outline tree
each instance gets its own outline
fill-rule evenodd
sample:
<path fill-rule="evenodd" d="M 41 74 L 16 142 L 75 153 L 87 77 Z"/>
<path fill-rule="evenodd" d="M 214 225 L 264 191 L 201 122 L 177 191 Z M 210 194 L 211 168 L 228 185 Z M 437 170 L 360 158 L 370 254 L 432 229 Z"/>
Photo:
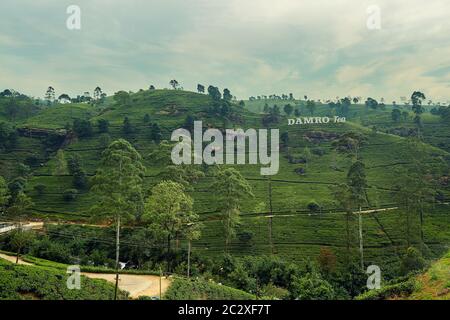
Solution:
<path fill-rule="evenodd" d="M 231 101 L 232 99 L 232 95 L 229 89 L 225 88 L 223 91 L 223 99 L 226 101 Z"/>
<path fill-rule="evenodd" d="M 12 205 L 8 208 L 7 213 L 14 218 L 19 220 L 28 213 L 28 211 L 34 204 L 31 199 L 31 198 L 26 195 L 23 191 L 20 191 L 14 199 Z"/>
<path fill-rule="evenodd" d="M 32 242 L 34 238 L 34 236 L 31 232 L 22 230 L 20 223 L 17 230 L 15 230 L 12 236 L 11 240 L 11 244 L 14 249 L 15 249 L 16 253 L 16 263 L 17 265 L 19 261 L 19 257 L 22 249 Z"/>
<path fill-rule="evenodd" d="M 24 191 L 27 183 L 27 180 L 23 177 L 17 177 L 8 184 L 9 193 L 11 197 L 10 201 L 14 202 L 19 193 Z"/>
<path fill-rule="evenodd" d="M 310 100 L 309 99 L 306 103 L 306 107 L 309 111 L 311 115 L 313 115 L 316 108 L 316 105 L 314 101 Z"/>
<path fill-rule="evenodd" d="M 130 107 L 131 105 L 131 98 L 129 93 L 124 91 L 119 91 L 115 93 L 113 98 L 116 103 L 121 106 Z"/>
<path fill-rule="evenodd" d="M 286 131 L 281 134 L 280 139 L 284 147 L 287 147 L 289 142 L 289 135 L 287 131 Z"/>
<path fill-rule="evenodd" d="M 338 204 L 340 208 L 342 208 L 346 214 L 345 216 L 346 220 L 346 231 L 347 253 L 347 263 L 351 262 L 350 261 L 350 254 L 351 244 L 353 239 L 352 234 L 353 234 L 350 229 L 350 222 L 353 217 L 353 208 L 354 206 L 352 200 L 352 196 L 350 188 L 345 182 L 339 185 L 332 188 L 333 197 Z"/>
<path fill-rule="evenodd" d="M 248 183 L 236 169 L 232 168 L 221 170 L 219 168 L 215 181 L 212 186 L 212 190 L 215 190 L 219 207 L 222 212 L 222 220 L 224 225 L 225 239 L 225 250 L 227 251 L 230 240 L 236 235 L 236 228 L 239 224 L 240 220 L 239 218 L 241 205 L 244 199 L 254 196 L 251 187 Z"/>
<path fill-rule="evenodd" d="M 184 128 L 188 130 L 192 133 L 193 133 L 195 118 L 193 115 L 189 114 L 188 114 L 185 119 L 183 124 L 182 128 Z"/>
<path fill-rule="evenodd" d="M 129 135 L 133 133 L 134 129 L 128 117 L 125 117 L 123 121 L 123 123 L 122 130 L 125 135 Z"/>
<path fill-rule="evenodd" d="M 67 94 L 64 93 L 62 94 L 58 97 L 58 101 L 64 103 L 70 102 L 71 100 L 70 96 Z"/>
<path fill-rule="evenodd" d="M 333 288 L 327 281 L 322 279 L 319 273 L 314 271 L 306 274 L 304 276 L 299 278 L 296 276 L 290 286 L 291 298 L 301 300 L 331 300 L 335 298 L 335 293 Z"/>
<path fill-rule="evenodd" d="M 102 96 L 102 92 L 103 93 L 101 88 L 98 85 L 94 90 L 94 99 L 98 101 L 99 100 L 100 100 Z"/>
<path fill-rule="evenodd" d="M 420 239 L 419 243 L 423 252 L 425 246 L 423 224 L 424 226 L 424 215 L 426 207 L 431 205 L 435 200 L 436 191 L 434 185 L 436 184 L 434 175 L 439 171 L 427 158 L 428 153 L 426 149 L 426 145 L 421 142 L 417 137 L 409 137 L 407 141 L 407 151 L 410 155 L 409 160 L 409 165 L 402 168 L 396 175 L 396 185 L 394 185 L 394 193 L 398 206 L 405 215 L 405 220 L 406 246 L 410 247 L 413 241 L 412 224 L 412 217 L 419 216 L 419 225 Z"/>
<path fill-rule="evenodd" d="M 307 208 L 311 214 L 315 214 L 321 210 L 321 207 L 316 201 L 312 200 L 314 201 L 309 202 L 307 206 Z"/>
<path fill-rule="evenodd" d="M 398 109 L 393 109 L 391 115 L 393 121 L 395 122 L 399 122 L 401 118 L 401 111 Z"/>
<path fill-rule="evenodd" d="M 327 275 L 331 275 L 336 269 L 336 264 L 337 260 L 336 256 L 333 252 L 333 251 L 326 247 L 322 247 L 321 246 L 319 255 L 317 259 L 319 264 L 320 270 L 323 274 Z"/>
<path fill-rule="evenodd" d="M 63 199 L 67 202 L 69 202 L 75 200 L 78 194 L 78 190 L 74 189 L 68 189 L 63 192 Z"/>
<path fill-rule="evenodd" d="M 284 111 L 289 117 L 292 114 L 293 110 L 293 106 L 290 104 L 288 104 L 284 106 Z"/>
<path fill-rule="evenodd" d="M 0 150 L 3 149 L 7 149 L 7 150 L 15 147 L 17 140 L 18 136 L 17 132 L 14 127 L 13 127 L 9 124 L 8 123 L 0 122 Z"/>
<path fill-rule="evenodd" d="M 414 91 L 411 97 L 412 105 L 413 103 L 412 109 L 415 115 L 414 122 L 417 126 L 418 130 L 418 137 L 421 138 L 421 130 L 422 124 L 421 115 L 424 111 L 424 109 L 422 105 L 423 100 L 427 99 L 426 98 L 425 96 L 422 92 L 418 91 Z"/>
<path fill-rule="evenodd" d="M 55 89 L 51 86 L 49 86 L 45 94 L 45 100 L 47 101 L 47 105 L 50 105 L 55 99 Z"/>
<path fill-rule="evenodd" d="M 151 91 L 155 90 L 155 86 L 154 85 L 150 85 L 149 90 Z"/>
<path fill-rule="evenodd" d="M 179 84 L 177 80 L 172 80 L 169 82 L 170 86 L 172 86 L 175 91 L 179 86 Z"/>
<path fill-rule="evenodd" d="M 374 99 L 369 97 L 369 99 L 368 97 L 365 103 L 366 108 L 369 109 L 369 108 L 372 109 L 377 109 L 378 107 L 378 102 Z"/>
<path fill-rule="evenodd" d="M 9 201 L 10 197 L 9 192 L 5 179 L 1 176 L 0 177 L 0 215 L 2 215 Z"/>
<path fill-rule="evenodd" d="M 347 175 L 347 183 L 350 189 L 353 204 L 358 205 L 359 211 L 358 217 L 359 225 L 360 251 L 361 268 L 364 269 L 363 241 L 362 218 L 362 207 L 367 201 L 367 193 L 366 191 L 368 187 L 364 164 L 360 161 L 356 161 L 351 167 Z"/>
<path fill-rule="evenodd" d="M 145 168 L 142 163 L 142 157 L 132 146 L 129 142 L 123 139 L 119 139 L 111 144 L 102 154 L 101 164 L 92 180 L 93 184 L 92 189 L 98 197 L 97 202 L 92 208 L 93 213 L 99 217 L 107 217 L 115 220 L 116 228 L 116 281 L 115 300 L 117 297 L 117 291 L 119 275 L 120 237 L 120 233 L 121 221 L 140 216 L 143 206 L 143 198 L 142 191 Z"/>
<path fill-rule="evenodd" d="M 337 104 L 338 108 L 337 107 L 338 114 L 339 116 L 343 116 L 344 117 L 348 116 L 349 111 L 351 106 L 351 100 L 347 97 L 342 99 L 341 99 L 339 103 Z"/>
<path fill-rule="evenodd" d="M 146 202 L 144 211 L 143 220 L 149 222 L 149 227 L 157 233 L 163 238 L 167 239 L 167 248 L 168 270 L 170 272 L 170 262 L 171 240 L 176 239 L 185 238 L 189 240 L 199 239 L 200 231 L 198 221 L 198 215 L 193 210 L 193 201 L 191 197 L 185 193 L 185 189 L 181 184 L 171 181 L 163 181 L 152 188 L 150 196 Z"/>
<path fill-rule="evenodd" d="M 97 125 L 98 127 L 99 133 L 105 133 L 109 132 L 109 126 L 110 124 L 108 120 L 104 119 L 100 119 L 97 121 Z"/>
<path fill-rule="evenodd" d="M 149 124 L 151 119 L 150 118 L 149 114 L 147 112 L 144 116 L 143 120 L 144 124 Z"/>
<path fill-rule="evenodd" d="M 11 90 L 7 89 L 6 89 L 0 93 L 0 97 L 11 97 L 13 94 Z"/>
<path fill-rule="evenodd" d="M 218 88 L 211 85 L 208 88 L 208 93 L 214 101 L 219 101 L 221 98 L 221 94 Z"/>
<path fill-rule="evenodd" d="M 86 137 L 91 137 L 93 134 L 93 130 L 92 125 L 88 120 L 80 119 L 75 119 L 73 122 L 73 129 L 77 136 L 81 138 Z"/>
<path fill-rule="evenodd" d="M 409 247 L 407 250 L 405 255 L 401 258 L 400 272 L 402 275 L 406 275 L 414 271 L 419 271 L 424 269 L 426 265 L 426 261 L 424 260 L 420 251 L 413 247 Z"/>
<path fill-rule="evenodd" d="M 157 123 L 153 123 L 150 129 L 150 136 L 152 140 L 156 143 L 158 143 L 161 141 L 162 137 L 162 133 L 161 129 Z"/>
<path fill-rule="evenodd" d="M 198 93 L 204 93 L 205 91 L 205 87 L 203 85 L 199 84 L 198 83 L 197 88 Z"/>
<path fill-rule="evenodd" d="M 87 184 L 87 179 L 85 171 L 82 166 L 80 157 L 76 154 L 72 156 L 71 156 L 67 162 L 69 171 L 69 175 L 70 174 L 73 176 L 72 181 L 73 186 L 78 189 L 82 189 L 86 188 Z"/>
<path fill-rule="evenodd" d="M 33 189 L 37 192 L 35 193 L 39 196 L 42 196 L 44 193 L 47 187 L 45 184 L 38 184 L 33 187 Z"/>
<path fill-rule="evenodd" d="M 161 180 L 169 180 L 181 184 L 187 191 L 191 191 L 193 185 L 198 182 L 201 177 L 204 177 L 204 173 L 196 168 L 196 166 L 188 165 L 173 165 L 171 158 L 171 152 L 174 145 L 165 140 L 163 140 L 157 147 L 153 152 L 148 155 L 148 159 L 154 164 L 165 168 L 158 175 Z"/>

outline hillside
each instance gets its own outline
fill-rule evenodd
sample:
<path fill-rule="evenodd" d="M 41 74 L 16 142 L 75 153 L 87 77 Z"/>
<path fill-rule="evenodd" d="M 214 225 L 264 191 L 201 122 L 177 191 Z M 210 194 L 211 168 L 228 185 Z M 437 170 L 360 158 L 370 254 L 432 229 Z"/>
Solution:
<path fill-rule="evenodd" d="M 411 148 L 404 137 L 373 130 L 367 123 L 374 123 L 390 116 L 388 111 L 371 110 L 366 114 L 362 105 L 352 105 L 346 123 L 324 125 L 288 126 L 285 117 L 272 126 L 280 129 L 280 133 L 288 132 L 289 142 L 280 155 L 280 172 L 271 178 L 273 219 L 267 217 L 270 210 L 268 201 L 269 181 L 259 173 L 259 165 L 235 166 L 252 186 L 255 197 L 247 199 L 242 207 L 242 222 L 230 247 L 231 254 L 240 256 L 269 254 L 272 250 L 268 237 L 268 225 L 272 221 L 273 250 L 277 256 L 296 262 L 316 258 L 323 247 L 329 248 L 340 258 L 345 250 L 345 217 L 331 190 L 344 180 L 352 162 L 348 154 L 340 152 L 333 147 L 333 142 L 346 133 L 353 132 L 366 137 L 359 153 L 366 166 L 369 186 L 368 193 L 371 208 L 389 208 L 393 210 L 367 213 L 364 218 L 365 261 L 389 269 L 399 263 L 399 251 L 405 247 L 405 218 L 401 210 L 395 210 L 395 198 L 393 191 L 397 176 L 404 173 L 411 164 L 410 160 L 417 152 Z M 71 174 L 56 174 L 56 151 L 61 148 L 66 159 L 78 155 L 88 178 L 98 169 L 101 152 L 105 149 L 105 133 L 99 133 L 98 120 L 109 120 L 108 142 L 122 137 L 130 141 L 143 157 L 146 168 L 145 182 L 147 190 L 161 180 L 162 165 L 151 159 L 151 153 L 161 149 L 151 138 L 151 124 L 157 123 L 161 129 L 163 139 L 170 139 L 170 133 L 184 124 L 187 114 L 203 121 L 203 126 L 234 128 L 263 128 L 261 121 L 263 115 L 248 110 L 237 105 L 232 105 L 232 117 L 226 117 L 211 112 L 215 103 L 209 96 L 185 91 L 171 90 L 151 90 L 132 94 L 126 103 L 116 103 L 110 96 L 103 105 L 71 104 L 48 107 L 26 119 L 16 120 L 15 125 L 23 131 L 14 148 L 0 154 L 0 174 L 10 179 L 18 173 L 17 163 L 26 163 L 32 170 L 26 190 L 33 200 L 33 216 L 40 219 L 88 222 L 91 216 L 90 209 L 95 200 L 88 188 L 80 190 L 70 201 L 64 198 L 65 191 L 73 188 Z M 193 243 L 193 251 L 203 256 L 216 256 L 224 251 L 224 242 L 219 211 L 209 188 L 212 182 L 211 172 L 206 171 L 205 177 L 199 179 L 189 192 L 194 200 L 194 208 L 204 225 L 201 238 Z M 435 257 L 442 253 L 450 242 L 448 205 L 437 203 L 432 207 L 427 208 L 424 214 L 424 235 L 429 255 Z M 444 176 L 450 154 L 436 146 L 423 145 L 421 155 L 426 163 Z M 58 130 L 62 130 L 76 119 L 90 120 L 94 133 L 85 137 L 66 135 L 56 143 Z M 330 111 L 327 105 L 318 105 L 315 115 L 328 115 Z M 418 217 L 414 217 L 413 243 L 418 244 Z M 123 121 L 126 116 L 134 129 L 126 134 L 123 130 Z M 303 158 L 306 148 L 311 152 L 307 163 L 298 163 L 294 160 Z M 308 206 L 312 201 L 320 205 L 320 212 L 311 212 Z M 437 186 L 447 199 L 450 195 L 448 185 Z M 37 192 L 39 185 L 45 185 L 45 190 Z M 39 130 L 44 131 L 43 136 L 35 135 Z"/>
<path fill-rule="evenodd" d="M 450 252 L 441 259 L 431 265 L 431 267 L 423 274 L 416 277 L 416 290 L 405 299 L 411 300 L 450 300 Z"/>
<path fill-rule="evenodd" d="M 114 286 L 102 280 L 90 279 L 82 276 L 82 283 L 81 290 L 69 290 L 66 284 L 68 275 L 65 270 L 24 265 L 17 265 L 6 261 L 0 258 L 0 300 L 109 300 L 113 298 L 114 294 Z M 120 292 L 120 299 L 127 299 L 127 294 L 124 292 Z"/>

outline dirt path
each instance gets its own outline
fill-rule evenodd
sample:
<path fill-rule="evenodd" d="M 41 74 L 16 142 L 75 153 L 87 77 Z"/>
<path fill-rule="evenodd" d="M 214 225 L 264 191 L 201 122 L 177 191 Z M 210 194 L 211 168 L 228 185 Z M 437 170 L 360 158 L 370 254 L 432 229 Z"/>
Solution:
<path fill-rule="evenodd" d="M 159 297 L 160 293 L 160 277 L 151 275 L 141 275 L 121 274 L 119 277 L 119 288 L 129 292 L 132 298 L 137 298 L 140 296 L 146 296 Z M 111 283 L 115 283 L 115 274 L 82 273 L 82 275 L 86 276 L 90 278 L 99 279 L 103 279 Z M 171 280 L 163 277 L 161 280 L 161 292 L 163 295 L 170 285 L 171 284 Z"/>
<path fill-rule="evenodd" d="M 16 258 L 15 256 L 11 256 L 1 253 L 0 254 L 0 258 L 1 258 L 10 262 L 15 263 L 16 263 Z M 31 265 L 33 264 L 23 261 L 20 257 L 18 263 L 18 264 L 23 265 Z"/>
<path fill-rule="evenodd" d="M 141 296 L 159 297 L 160 293 L 160 277 L 152 275 L 141 275 L 121 274 L 119 278 L 119 289 L 130 292 L 130 297 L 135 299 Z M 81 274 L 87 277 L 95 279 L 102 279 L 114 284 L 115 284 L 115 274 L 99 273 L 86 273 L 82 272 Z M 163 277 L 161 280 L 161 293 L 164 294 L 171 284 L 170 278 Z M 16 257 L 0 253 L 0 258 L 8 261 L 14 263 L 16 262 Z M 23 265 L 34 265 L 19 258 L 18 264 Z"/>

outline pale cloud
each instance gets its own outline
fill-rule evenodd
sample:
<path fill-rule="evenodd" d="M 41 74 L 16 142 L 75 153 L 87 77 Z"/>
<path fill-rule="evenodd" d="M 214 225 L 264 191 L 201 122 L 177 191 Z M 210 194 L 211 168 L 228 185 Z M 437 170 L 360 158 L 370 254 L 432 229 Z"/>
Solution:
<path fill-rule="evenodd" d="M 1 0 L 0 9 L 4 14 L 0 23 L 0 88 L 8 87 L 41 97 L 47 85 L 52 85 L 60 92 L 75 94 L 90 90 L 99 84 L 108 94 L 120 89 L 135 90 L 154 84 L 158 87 L 167 87 L 170 79 L 177 78 L 186 89 L 195 89 L 197 83 L 210 84 L 229 88 L 240 98 L 246 98 L 250 95 L 293 92 L 297 97 L 306 94 L 312 97 L 328 98 L 350 95 L 382 97 L 393 101 L 418 89 L 437 100 L 447 100 L 449 73 L 435 72 L 450 66 L 450 20 L 447 16 L 450 6 L 449 0 L 417 0 L 401 1 L 379 0 L 315 0 L 308 1 L 286 0 L 151 0 L 112 1 L 108 0 L 76 0 L 82 11 L 82 31 L 70 31 L 65 28 L 66 8 L 73 1 L 59 0 L 23 1 Z M 381 30 L 368 30 L 366 26 L 367 15 L 366 8 L 371 5 L 378 5 L 381 10 Z"/>

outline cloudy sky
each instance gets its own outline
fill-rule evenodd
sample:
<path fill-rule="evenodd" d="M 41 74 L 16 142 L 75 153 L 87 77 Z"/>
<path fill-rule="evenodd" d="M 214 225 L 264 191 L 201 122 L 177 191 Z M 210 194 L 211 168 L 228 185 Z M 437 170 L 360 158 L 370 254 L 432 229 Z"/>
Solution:
<path fill-rule="evenodd" d="M 307 95 L 315 99 L 349 95 L 380 98 L 384 97 L 387 101 L 398 100 L 402 96 L 410 96 L 413 90 L 421 90 L 430 98 L 443 102 L 450 99 L 450 1 L 444 0 L 168 0 L 0 0 L 0 88 L 12 88 L 31 95 L 42 96 L 50 84 L 58 92 L 73 95 L 88 91 L 99 85 L 109 94 L 122 89 L 135 91 L 153 84 L 159 88 L 168 87 L 169 80 L 175 77 L 187 91 L 195 89 L 197 83 L 227 87 L 239 98 L 246 98 L 251 95 L 292 92 L 297 96 Z M 81 10 L 81 30 L 69 30 L 66 26 L 67 15 L 66 10 L 69 5 L 78 5 Z M 368 29 L 367 20 L 376 22 L 376 12 L 367 9 L 374 5 L 380 7 L 381 29 Z"/>

